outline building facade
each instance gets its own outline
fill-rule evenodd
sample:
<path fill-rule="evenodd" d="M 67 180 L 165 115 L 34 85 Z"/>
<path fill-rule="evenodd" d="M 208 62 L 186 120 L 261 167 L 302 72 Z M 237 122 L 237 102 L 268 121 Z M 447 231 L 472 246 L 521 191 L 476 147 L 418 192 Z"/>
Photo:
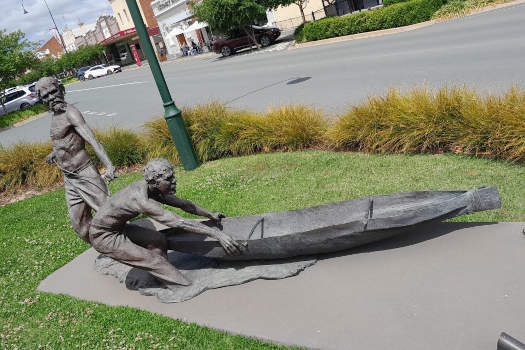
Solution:
<path fill-rule="evenodd" d="M 125 0 L 109 0 L 111 6 L 115 15 L 117 22 L 120 27 L 120 32 L 104 40 L 103 44 L 107 45 L 109 49 L 116 61 L 120 61 L 124 64 L 133 62 L 132 50 L 135 49 L 141 61 L 145 59 L 144 55 L 138 35 Z M 160 32 L 157 21 L 154 16 L 151 4 L 152 0 L 138 0 L 137 2 L 152 45 L 159 56 L 164 50 L 164 40 Z"/>
<path fill-rule="evenodd" d="M 96 23 L 94 23 L 86 25 L 82 22 L 79 22 L 78 27 L 78 28 L 71 29 L 72 33 L 75 37 L 74 42 L 76 49 L 80 48 L 80 47 L 88 45 L 86 38 L 86 33 L 95 29 Z"/>
<path fill-rule="evenodd" d="M 311 21 L 330 16 L 340 16 L 376 6 L 383 2 L 380 0 L 308 0 L 303 9 L 306 21 Z M 267 11 L 267 15 L 269 24 L 276 26 L 283 30 L 295 28 L 303 23 L 303 19 L 300 8 L 293 3 L 287 6 L 281 6 L 274 10 Z"/>
<path fill-rule="evenodd" d="M 61 45 L 56 37 L 52 36 L 42 47 L 38 49 L 36 54 L 39 59 L 50 58 L 61 58 L 64 53 L 64 51 Z"/>
<path fill-rule="evenodd" d="M 156 0 L 151 3 L 153 13 L 159 24 L 160 31 L 165 40 L 167 50 L 169 54 L 178 56 L 182 54 L 181 47 L 184 45 L 190 46 L 192 41 L 200 45 L 204 48 L 211 42 L 211 32 L 206 23 L 198 22 L 191 9 L 190 0 Z"/>

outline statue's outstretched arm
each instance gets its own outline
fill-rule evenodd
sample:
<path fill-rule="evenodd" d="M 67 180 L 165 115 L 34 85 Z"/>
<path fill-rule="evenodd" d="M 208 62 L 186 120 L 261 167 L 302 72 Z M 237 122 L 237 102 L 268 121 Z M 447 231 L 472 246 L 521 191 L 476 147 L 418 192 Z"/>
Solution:
<path fill-rule="evenodd" d="M 158 199 L 163 203 L 183 210 L 188 213 L 208 218 L 217 222 L 220 223 L 221 219 L 227 217 L 222 213 L 213 213 L 204 208 L 201 207 L 189 200 L 181 199 L 173 195 L 165 195 Z"/>
<path fill-rule="evenodd" d="M 232 255 L 241 254 L 241 245 L 235 241 L 228 235 L 216 229 L 211 228 L 197 221 L 190 219 L 184 219 L 175 213 L 165 210 L 159 203 L 151 199 L 149 199 L 140 204 L 144 213 L 153 219 L 169 227 L 176 228 L 184 232 L 198 234 L 208 236 L 217 239 L 228 254 Z"/>

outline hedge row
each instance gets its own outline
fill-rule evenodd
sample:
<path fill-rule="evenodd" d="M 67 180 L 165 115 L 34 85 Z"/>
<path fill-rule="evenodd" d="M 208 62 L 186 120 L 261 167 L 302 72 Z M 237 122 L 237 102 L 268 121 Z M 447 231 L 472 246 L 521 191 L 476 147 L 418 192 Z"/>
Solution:
<path fill-rule="evenodd" d="M 411 0 L 383 0 L 382 4 L 386 7 L 386 6 L 390 6 L 394 4 L 410 1 Z"/>
<path fill-rule="evenodd" d="M 361 105 L 350 108 L 346 113 L 336 116 L 327 116 L 315 108 L 304 106 L 288 106 L 270 110 L 264 114 L 241 110 L 232 110 L 218 103 L 214 103 L 183 110 L 183 115 L 197 154 L 201 162 L 229 156 L 238 156 L 261 152 L 288 151 L 317 148 L 334 150 L 391 153 L 434 153 L 449 152 L 464 153 L 521 162 L 525 161 L 525 92 L 514 87 L 501 96 L 480 96 L 473 90 L 465 88 L 442 88 L 435 92 L 419 87 L 405 94 L 393 89 L 382 97 L 371 97 Z M 141 164 L 152 158 L 163 157 L 179 164 L 178 154 L 164 120 L 160 118 L 145 124 L 145 132 L 141 133 L 118 129 L 95 133 L 115 165 L 120 167 Z M 5 192 L 14 192 L 23 187 L 37 189 L 46 188 L 60 183 L 61 175 L 56 166 L 45 164 L 45 157 L 52 149 L 48 144 L 21 144 L 9 149 L 0 149 L 0 191 Z"/>
<path fill-rule="evenodd" d="M 385 29 L 405 26 L 430 20 L 435 12 L 444 4 L 444 0 L 410 0 L 412 1 L 403 2 L 371 11 L 361 12 L 343 17 L 330 17 L 322 19 L 318 21 L 307 23 L 304 27 L 300 36 L 297 32 L 296 37 L 303 38 L 307 41 L 319 40 L 334 37 L 354 34 Z"/>

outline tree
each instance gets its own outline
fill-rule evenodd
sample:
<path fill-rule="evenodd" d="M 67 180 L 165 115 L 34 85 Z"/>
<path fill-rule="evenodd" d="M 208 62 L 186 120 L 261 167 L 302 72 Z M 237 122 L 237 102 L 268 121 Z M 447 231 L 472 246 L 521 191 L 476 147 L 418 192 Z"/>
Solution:
<path fill-rule="evenodd" d="M 77 69 L 83 66 L 96 64 L 100 63 L 106 49 L 104 45 L 99 44 L 95 45 L 82 47 L 77 50 L 64 54 L 60 59 L 50 58 L 43 59 L 34 63 L 31 71 L 18 78 L 16 81 L 12 81 L 9 85 L 26 84 L 36 81 L 42 77 L 63 74 L 63 76 L 69 76 L 74 75 Z"/>
<path fill-rule="evenodd" d="M 228 34 L 231 30 L 239 28 L 245 31 L 255 45 L 260 48 L 259 42 L 257 43 L 252 25 L 256 20 L 264 17 L 267 9 L 272 9 L 276 8 L 280 5 L 288 5 L 295 0 L 204 0 L 197 4 L 192 2 L 194 13 L 200 20 L 207 22 L 213 31 L 220 34 Z"/>
<path fill-rule="evenodd" d="M 309 0 L 298 0 L 294 1 L 294 4 L 298 6 L 302 17 L 303 23 L 306 23 L 306 19 L 305 15 L 304 10 L 308 4 Z"/>
<path fill-rule="evenodd" d="M 37 47 L 38 43 L 31 42 L 25 39 L 25 35 L 21 30 L 9 33 L 5 30 L 0 30 L 0 101 L 5 114 L 6 110 L 4 103 L 4 90 L 12 85 L 13 81 L 19 77 L 30 68 L 32 67 L 37 60 L 33 52 L 33 50 Z"/>

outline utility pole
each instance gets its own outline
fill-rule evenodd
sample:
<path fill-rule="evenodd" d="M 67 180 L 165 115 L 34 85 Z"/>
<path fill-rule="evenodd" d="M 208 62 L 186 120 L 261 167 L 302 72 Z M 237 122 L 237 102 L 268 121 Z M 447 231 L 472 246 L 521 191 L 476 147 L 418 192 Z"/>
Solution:
<path fill-rule="evenodd" d="M 64 42 L 61 34 L 58 28 L 51 12 L 46 0 L 43 0 L 47 8 L 54 25 L 54 29 L 56 30 L 61 42 L 63 48 L 66 54 L 68 53 L 66 46 Z M 25 9 L 24 10 L 25 12 Z"/>
<path fill-rule="evenodd" d="M 183 120 L 181 111 L 177 108 L 172 98 L 151 43 L 139 9 L 136 0 L 126 0 L 127 5 L 134 23 L 142 45 L 142 48 L 146 56 L 158 89 L 162 99 L 165 112 L 165 119 L 185 170 L 192 170 L 198 167 L 199 165 Z"/>

